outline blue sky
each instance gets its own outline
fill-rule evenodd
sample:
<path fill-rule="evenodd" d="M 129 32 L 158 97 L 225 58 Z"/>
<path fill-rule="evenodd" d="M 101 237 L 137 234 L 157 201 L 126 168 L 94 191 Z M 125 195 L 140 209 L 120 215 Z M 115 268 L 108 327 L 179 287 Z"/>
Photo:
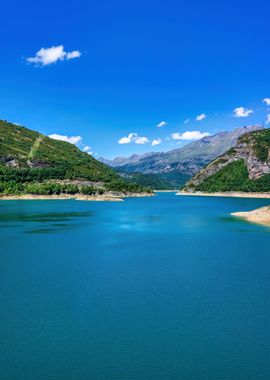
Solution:
<path fill-rule="evenodd" d="M 100 156 L 109 158 L 150 151 L 160 151 L 172 149 L 204 134 L 265 122 L 270 111 L 269 17 L 270 5 L 268 1 L 201 1 L 197 0 L 129 1 L 50 1 L 10 1 L 1 2 L 1 15 L 0 104 L 0 118 L 21 124 L 46 134 L 81 137 L 73 139 L 81 148 Z M 47 49 L 58 46 L 58 50 L 43 50 L 37 55 L 41 48 Z M 163 120 L 165 125 L 157 127 Z"/>

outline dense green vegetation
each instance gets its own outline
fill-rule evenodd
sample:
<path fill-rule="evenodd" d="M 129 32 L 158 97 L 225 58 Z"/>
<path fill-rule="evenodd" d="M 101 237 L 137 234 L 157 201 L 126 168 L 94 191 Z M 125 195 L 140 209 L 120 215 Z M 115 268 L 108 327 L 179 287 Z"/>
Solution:
<path fill-rule="evenodd" d="M 121 173 L 119 168 L 119 171 L 124 178 L 130 182 L 135 183 L 140 186 L 149 188 L 157 190 L 173 190 L 177 189 L 184 184 L 190 179 L 190 176 L 179 173 L 174 172 L 155 174 L 144 174 L 136 172 L 132 173 Z"/>
<path fill-rule="evenodd" d="M 56 171 L 61 174 L 61 178 L 72 179 L 78 178 L 96 181 L 97 180 L 109 181 L 118 178 L 117 174 L 111 169 L 95 159 L 88 154 L 81 151 L 74 145 L 63 141 L 54 140 L 29 129 L 0 120 L 0 160 L 4 163 L 14 160 L 19 168 L 35 167 L 42 168 L 47 168 L 47 173 L 40 171 L 47 179 L 51 172 L 54 177 Z M 31 165 L 28 164 L 31 160 Z"/>
<path fill-rule="evenodd" d="M 270 146 L 270 129 L 265 129 L 258 131 L 247 134 L 243 136 L 239 139 L 239 142 L 246 143 L 250 145 L 254 151 L 258 159 L 264 162 L 268 159 Z"/>
<path fill-rule="evenodd" d="M 154 174 L 153 174 L 131 173 L 128 180 L 136 183 L 141 186 L 148 187 L 152 188 L 156 190 L 164 190 L 173 189 L 171 183 L 167 181 L 160 176 L 155 174 Z"/>
<path fill-rule="evenodd" d="M 74 145 L 66 142 L 51 139 L 39 133 L 17 125 L 4 121 L 0 121 L 0 192 L 8 194 L 30 193 L 33 194 L 62 194 L 60 193 L 73 194 L 79 192 L 90 195 L 103 192 L 107 190 L 122 192 L 135 192 L 150 191 L 137 184 L 128 182 L 124 180 L 112 169 L 98 161 L 88 154 L 83 152 Z M 66 184 L 54 183 L 65 180 L 93 182 L 95 186 L 77 186 L 73 184 Z"/>
<path fill-rule="evenodd" d="M 270 175 L 264 175 L 258 179 L 254 180 L 249 179 L 248 171 L 245 163 L 242 159 L 229 164 L 219 171 L 211 176 L 207 178 L 199 185 L 194 188 L 195 191 L 210 192 L 208 193 L 215 192 L 239 191 L 242 192 L 268 192 L 270 189 Z"/>

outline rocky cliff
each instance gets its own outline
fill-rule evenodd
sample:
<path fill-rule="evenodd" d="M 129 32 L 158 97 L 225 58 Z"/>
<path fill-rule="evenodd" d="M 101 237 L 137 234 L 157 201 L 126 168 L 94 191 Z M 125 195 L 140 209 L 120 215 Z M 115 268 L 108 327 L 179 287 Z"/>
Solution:
<path fill-rule="evenodd" d="M 230 149 L 224 154 L 214 160 L 193 177 L 185 186 L 183 190 L 189 192 L 204 191 L 208 192 L 223 191 L 270 191 L 270 129 L 263 129 L 243 135 L 239 138 L 235 147 Z"/>

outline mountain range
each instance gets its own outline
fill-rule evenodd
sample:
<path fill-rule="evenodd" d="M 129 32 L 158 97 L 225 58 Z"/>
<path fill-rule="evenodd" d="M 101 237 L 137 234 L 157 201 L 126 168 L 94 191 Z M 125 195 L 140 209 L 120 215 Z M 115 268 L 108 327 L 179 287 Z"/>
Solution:
<path fill-rule="evenodd" d="M 224 153 L 231 148 L 235 146 L 239 137 L 247 133 L 261 129 L 261 126 L 246 126 L 229 131 L 226 131 L 215 134 L 190 143 L 182 147 L 166 152 L 151 152 L 140 155 L 135 154 L 129 157 L 118 157 L 113 160 L 107 160 L 102 158 L 98 159 L 117 170 L 123 176 L 130 176 L 136 179 L 139 176 L 134 176 L 134 173 L 140 173 L 146 175 L 146 178 L 149 178 L 149 184 L 146 179 L 146 183 L 151 186 L 153 175 L 162 181 L 163 187 L 171 188 L 175 188 L 180 186 L 199 171 L 206 165 L 213 160 Z"/>

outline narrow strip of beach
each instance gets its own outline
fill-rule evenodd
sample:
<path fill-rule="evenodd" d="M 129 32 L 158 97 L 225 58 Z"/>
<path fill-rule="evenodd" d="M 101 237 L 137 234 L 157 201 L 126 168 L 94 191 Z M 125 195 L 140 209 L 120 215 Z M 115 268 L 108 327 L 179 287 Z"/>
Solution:
<path fill-rule="evenodd" d="M 249 222 L 258 224 L 270 227 L 270 206 L 266 206 L 261 208 L 250 211 L 244 212 L 237 212 L 231 213 L 231 215 L 240 218 L 244 219 Z"/>
<path fill-rule="evenodd" d="M 96 201 L 100 202 L 105 201 L 115 202 L 124 201 L 124 198 L 134 198 L 154 196 L 154 194 L 146 193 L 133 193 L 131 194 L 126 194 L 116 195 L 110 194 L 96 195 L 98 196 L 93 195 L 89 195 L 77 194 L 73 195 L 63 194 L 55 195 L 57 194 L 47 195 L 26 194 L 10 195 L 0 195 L 0 201 L 23 200 L 66 200 L 89 201 Z"/>
<path fill-rule="evenodd" d="M 189 192 L 183 192 L 179 191 L 181 192 L 176 193 L 176 195 L 181 196 L 192 196 L 211 197 L 228 197 L 247 198 L 255 198 L 270 199 L 270 193 L 255 193 L 235 192 L 218 192 L 214 193 L 196 192 L 193 193 Z"/>

